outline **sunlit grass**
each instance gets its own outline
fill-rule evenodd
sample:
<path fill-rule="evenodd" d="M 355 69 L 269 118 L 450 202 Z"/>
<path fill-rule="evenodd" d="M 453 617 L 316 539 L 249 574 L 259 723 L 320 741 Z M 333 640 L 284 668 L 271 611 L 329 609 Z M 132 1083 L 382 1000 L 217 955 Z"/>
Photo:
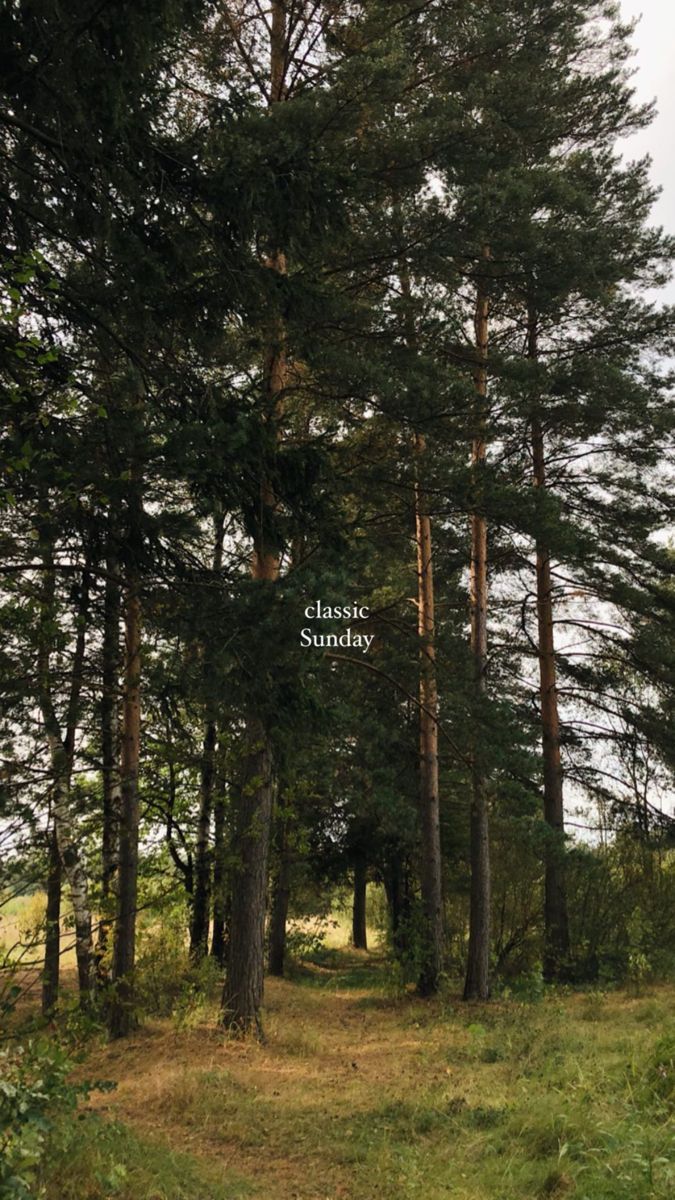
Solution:
<path fill-rule="evenodd" d="M 41 888 L 29 894 L 15 895 L 10 894 L 0 895 L 0 950 L 9 956 L 10 960 L 31 963 L 43 953 L 46 894 Z M 67 968 L 73 966 L 75 961 L 71 906 L 65 894 L 61 906 L 61 944 L 62 949 L 61 964 Z"/>
<path fill-rule="evenodd" d="M 535 1004 L 504 1001 L 467 1007 L 451 993 L 430 1005 L 408 994 L 393 1002 L 383 987 L 384 971 L 379 957 L 333 950 L 327 964 L 307 965 L 297 979 L 267 982 L 265 1019 L 266 1043 L 236 1042 L 218 1033 L 215 1008 L 186 1034 L 160 1021 L 121 1052 L 102 1049 L 95 1054 L 95 1073 L 120 1078 L 119 1092 L 106 1099 L 118 1116 L 142 1138 L 151 1129 L 153 1139 L 204 1164 L 226 1164 L 253 1193 L 274 1200 L 368 1200 L 395 1197 L 405 1200 L 526 1200 L 573 1195 L 581 1200 L 671 1200 L 675 1192 L 675 1138 L 669 1037 L 675 1039 L 674 988 L 662 986 L 639 998 L 620 993 L 549 994 Z M 139 1199 L 175 1193 L 138 1191 Z"/>
<path fill-rule="evenodd" d="M 395 990 L 373 928 L 369 953 L 348 950 L 349 914 L 338 910 L 331 937 L 320 952 L 293 967 L 287 980 L 267 980 L 264 1013 L 265 1044 L 228 1039 L 218 1026 L 218 987 L 198 998 L 186 1014 L 151 1021 L 126 1044 L 93 1044 L 81 1076 L 117 1081 L 117 1091 L 89 1101 L 101 1114 L 85 1113 L 80 1137 L 52 1155 L 45 1200 L 229 1200 L 250 1195 L 272 1200 L 446 1200 L 533 1200 L 573 1196 L 579 1200 L 672 1200 L 675 1190 L 675 987 L 659 985 L 638 996 L 619 991 L 551 992 L 529 1003 L 510 998 L 467 1007 L 452 988 L 434 1002 L 422 1002 L 409 991 Z M 13 907 L 12 919 L 26 920 L 25 900 Z"/>
<path fill-rule="evenodd" d="M 136 1200 L 240 1200 L 253 1194 L 251 1184 L 220 1164 L 189 1153 L 174 1151 L 166 1142 L 137 1137 L 131 1129 L 122 1125 L 102 1122 L 91 1116 L 80 1125 L 78 1139 L 70 1139 L 55 1150 L 50 1160 L 45 1181 L 44 1200 Z"/>

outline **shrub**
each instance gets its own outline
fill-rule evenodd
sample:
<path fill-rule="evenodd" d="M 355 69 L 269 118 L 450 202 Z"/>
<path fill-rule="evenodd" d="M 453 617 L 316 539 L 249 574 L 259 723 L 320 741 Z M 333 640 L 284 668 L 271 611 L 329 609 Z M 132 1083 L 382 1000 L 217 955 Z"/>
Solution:
<path fill-rule="evenodd" d="M 301 921 L 292 921 L 289 925 L 286 940 L 287 954 L 296 961 L 315 960 L 321 960 L 326 950 L 325 941 L 330 930 L 338 925 L 330 916 L 319 916 Z"/>
<path fill-rule="evenodd" d="M 137 1001 L 140 1009 L 144 1012 L 160 1016 L 170 1016 L 179 998 L 184 992 L 192 969 L 186 941 L 186 915 L 182 906 L 166 907 L 164 911 L 141 925 L 139 929 L 139 950 L 136 967 Z"/>
<path fill-rule="evenodd" d="M 62 1047 L 55 1043 L 29 1042 L 25 1045 L 0 1053 L 0 1200 L 37 1200 L 45 1194 L 45 1161 L 54 1143 L 71 1139 L 74 1132 L 74 1115 L 80 1098 L 88 1095 L 93 1088 L 106 1089 L 114 1085 L 102 1083 L 72 1084 L 68 1078 L 73 1065 Z"/>

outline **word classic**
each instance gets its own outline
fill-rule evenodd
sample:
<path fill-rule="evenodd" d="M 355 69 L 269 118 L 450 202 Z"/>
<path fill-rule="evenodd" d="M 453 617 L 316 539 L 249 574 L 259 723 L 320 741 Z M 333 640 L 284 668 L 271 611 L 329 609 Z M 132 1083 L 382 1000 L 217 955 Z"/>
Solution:
<path fill-rule="evenodd" d="M 363 654 L 368 651 L 374 639 L 374 634 L 360 634 L 349 627 L 342 634 L 332 633 L 327 634 L 315 633 L 308 627 L 301 629 L 300 640 L 302 647 L 335 648 L 359 648 Z M 305 610 L 305 617 L 311 620 L 325 620 L 338 621 L 365 620 L 370 616 L 369 608 L 357 605 L 325 605 L 320 599 L 308 605 Z"/>

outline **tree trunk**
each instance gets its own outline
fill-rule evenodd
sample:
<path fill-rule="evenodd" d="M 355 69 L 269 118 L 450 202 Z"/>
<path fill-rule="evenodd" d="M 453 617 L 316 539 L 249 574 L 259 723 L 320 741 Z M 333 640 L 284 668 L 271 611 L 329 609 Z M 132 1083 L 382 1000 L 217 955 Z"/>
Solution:
<path fill-rule="evenodd" d="M 105 587 L 101 714 L 102 787 L 103 793 L 102 816 L 103 822 L 102 833 L 101 910 L 96 951 L 97 972 L 101 980 L 108 978 L 110 973 L 107 961 L 118 866 L 118 848 L 121 796 L 119 768 L 119 677 L 120 655 L 120 588 L 118 574 L 119 565 L 115 553 L 110 548 L 106 560 L 106 583 Z"/>
<path fill-rule="evenodd" d="M 75 943 L 80 1001 L 85 1007 L 91 999 L 93 950 L 91 909 L 89 904 L 88 879 L 79 851 L 79 839 L 71 819 L 67 773 L 56 767 L 59 777 L 56 781 L 53 796 L 53 810 L 56 833 L 61 861 L 68 883 L 75 927 Z M 52 756 L 53 764 L 60 755 L 58 748 Z"/>
<path fill-rule="evenodd" d="M 398 862 L 393 861 L 384 868 L 383 879 L 388 909 L 392 946 L 395 956 L 400 953 L 400 935 L 402 914 L 401 873 Z"/>
<path fill-rule="evenodd" d="M 42 536 L 42 552 L 44 571 L 40 609 L 38 660 L 39 703 L 50 754 L 52 777 L 52 812 L 55 837 L 64 873 L 68 882 L 75 926 L 75 942 L 80 1002 L 85 1007 L 91 1000 L 92 974 L 92 924 L 87 875 L 79 850 L 79 838 L 71 816 L 70 789 L 85 655 L 89 580 L 87 571 L 83 571 L 77 610 L 77 628 L 67 712 L 65 738 L 62 734 L 53 700 L 51 682 L 50 630 L 55 622 L 55 579 L 52 544 L 48 532 Z"/>
<path fill-rule="evenodd" d="M 205 727 L 201 765 L 200 806 L 194 864 L 194 880 L 190 934 L 190 954 L 193 961 L 198 961 L 208 953 L 209 914 L 211 898 L 211 856 L 210 834 L 217 731 L 215 721 L 208 721 Z"/>
<path fill-rule="evenodd" d="M 419 995 L 428 996 L 437 992 L 442 974 L 444 941 L 438 752 L 438 695 L 436 670 L 432 525 L 421 481 L 427 442 L 419 431 L 414 438 L 414 459 L 415 475 L 414 498 L 417 574 L 418 631 L 420 646 L 419 713 L 420 784 L 419 799 L 421 846 L 420 876 L 424 922 L 422 957 L 418 985 Z M 399 266 L 401 289 L 407 308 L 405 320 L 406 340 L 410 349 L 417 350 L 417 335 L 412 308 L 412 292 L 408 264 L 404 259 Z"/>
<path fill-rule="evenodd" d="M 281 978 L 284 974 L 286 945 L 287 922 L 290 897 L 290 874 L 291 862 L 288 841 L 288 817 L 286 807 L 280 799 L 277 805 L 276 826 L 276 870 L 272 884 L 268 938 L 269 948 L 268 958 L 270 974 Z"/>
<path fill-rule="evenodd" d="M 56 1007 L 59 989 L 60 943 L 61 877 L 61 863 L 56 834 L 52 828 L 49 839 L 49 865 L 47 887 L 46 923 L 44 963 L 42 983 L 42 1015 L 49 1018 Z"/>
<path fill-rule="evenodd" d="M 438 758 L 438 697 L 436 675 L 433 557 L 431 523 L 419 480 L 420 464 L 426 449 L 424 438 L 418 434 L 415 440 L 415 454 L 418 477 L 415 487 L 415 505 L 418 593 L 418 632 L 420 640 L 419 728 L 420 750 L 420 807 L 422 851 L 421 888 L 425 922 L 423 956 L 417 990 L 425 997 L 438 991 L 443 965 L 443 917 Z"/>
<path fill-rule="evenodd" d="M 392 856 L 383 873 L 384 884 L 388 907 L 393 949 L 397 958 L 407 958 L 409 953 L 409 922 L 411 907 L 411 892 L 409 864 Z"/>
<path fill-rule="evenodd" d="M 235 817 L 233 878 L 227 975 L 222 1000 L 223 1024 L 234 1033 L 244 1034 L 253 1028 L 262 1037 L 260 1010 L 263 997 L 264 941 L 268 854 L 274 790 L 272 750 L 266 730 L 259 718 L 249 717 L 247 724 L 248 749 L 244 766 L 243 781 Z"/>
<path fill-rule="evenodd" d="M 138 580 L 133 575 L 128 582 L 124 617 L 125 633 L 124 690 L 121 768 L 121 810 L 117 906 L 113 960 L 113 991 L 109 1017 L 109 1033 L 112 1039 L 125 1036 L 135 1027 L 133 980 L 132 976 L 135 963 L 135 946 L 137 897 L 139 808 L 138 784 L 140 749 L 140 734 L 141 608 Z"/>
<path fill-rule="evenodd" d="M 354 866 L 353 875 L 352 937 L 352 944 L 355 949 L 367 950 L 366 898 L 367 894 L 367 870 L 365 862 L 357 860 Z"/>
<path fill-rule="evenodd" d="M 272 743 L 264 720 L 259 713 L 251 712 L 246 723 L 247 752 L 244 773 L 244 785 L 238 796 L 233 816 L 235 861 L 231 903 L 227 971 L 222 1003 L 223 1022 L 232 1032 L 245 1033 L 253 1027 L 262 1039 L 260 1012 L 263 995 L 264 954 L 264 934 L 269 844 L 275 783 Z M 278 578 L 280 567 L 280 545 L 276 518 L 278 503 L 269 469 L 264 467 L 260 483 L 252 561 L 252 577 L 262 584 L 273 584 Z M 279 419 L 282 413 L 288 378 L 288 365 L 283 320 L 278 316 L 272 320 L 264 365 L 266 405 L 272 455 L 276 452 Z M 272 0 L 270 36 L 270 108 L 283 101 L 288 50 L 286 0 Z M 267 261 L 267 266 L 281 276 L 287 273 L 286 256 L 278 246 L 273 246 Z"/>
<path fill-rule="evenodd" d="M 284 852 L 280 861 L 278 873 L 273 885 L 270 915 L 269 940 L 269 971 L 272 976 L 283 977 L 285 965 L 287 923 L 290 898 L 290 864 L 287 852 Z"/>
<path fill-rule="evenodd" d="M 227 847 L 225 836 L 225 820 L 226 798 L 223 790 L 219 788 L 214 807 L 213 924 L 210 954 L 224 967 L 226 959 L 226 934 L 228 909 L 227 890 L 227 867 L 226 863 Z"/>
<path fill-rule="evenodd" d="M 264 956 L 264 935 L 269 844 L 275 783 L 272 744 L 263 719 L 254 712 L 247 717 L 245 736 L 247 748 L 242 785 L 234 805 L 233 870 L 227 968 L 222 1004 L 224 1026 L 235 1033 L 244 1034 L 253 1028 L 259 1037 L 263 1037 L 260 1015 L 263 993 Z M 269 544 L 266 518 L 272 518 L 275 501 L 270 485 L 264 480 L 261 490 L 261 518 L 252 561 L 252 576 L 262 583 L 272 584 L 278 577 L 280 561 L 277 546 Z M 278 357 L 273 355 L 270 368 L 271 376 L 278 387 L 285 374 Z"/>
<path fill-rule="evenodd" d="M 200 805 L 194 863 L 194 881 L 190 933 L 190 954 L 193 961 L 198 961 L 208 954 L 209 913 L 211 902 L 212 855 L 210 838 L 214 783 L 217 734 L 216 722 L 210 711 L 213 707 L 212 691 L 213 687 L 210 646 L 206 644 L 203 654 L 203 671 L 206 696 L 207 719 L 205 723 L 201 762 Z M 214 578 L 218 578 L 222 565 L 224 523 L 222 513 L 218 510 L 214 515 L 214 530 L 215 540 L 212 567 Z"/>
<path fill-rule="evenodd" d="M 476 409 L 476 432 L 472 447 L 472 467 L 476 507 L 470 519 L 471 543 L 470 586 L 471 645 L 474 671 L 474 692 L 476 700 L 476 721 L 482 697 L 486 690 L 488 581 L 487 576 L 487 521 L 481 509 L 484 503 L 484 475 L 486 459 L 485 425 L 487 386 L 488 321 L 489 315 L 488 298 L 484 285 L 479 283 L 476 300 L 475 323 L 476 347 L 479 364 L 475 375 Z M 477 737 L 472 751 L 470 833 L 471 886 L 468 961 L 464 992 L 464 999 L 487 1000 L 489 995 L 490 917 L 491 887 L 489 837 L 489 818 L 487 784 Z M 486 246 L 482 252 L 486 259 L 490 254 Z"/>
<path fill-rule="evenodd" d="M 286 44 L 287 34 L 286 6 L 287 0 L 271 0 L 272 17 L 270 33 L 270 106 L 281 102 L 284 98 L 284 89 L 287 60 L 287 48 Z"/>
<path fill-rule="evenodd" d="M 551 832 L 545 851 L 545 879 L 543 975 L 546 981 L 564 981 L 568 975 L 570 947 L 565 871 L 563 776 L 560 749 L 560 727 L 558 707 L 553 620 L 553 588 L 550 564 L 550 552 L 542 536 L 536 538 L 536 567 L 538 643 L 544 787 L 544 818 Z M 539 415 L 534 411 L 531 424 L 534 484 L 542 498 L 546 485 L 544 433 Z M 528 358 L 536 361 L 538 353 L 536 315 L 530 310 L 528 317 Z"/>

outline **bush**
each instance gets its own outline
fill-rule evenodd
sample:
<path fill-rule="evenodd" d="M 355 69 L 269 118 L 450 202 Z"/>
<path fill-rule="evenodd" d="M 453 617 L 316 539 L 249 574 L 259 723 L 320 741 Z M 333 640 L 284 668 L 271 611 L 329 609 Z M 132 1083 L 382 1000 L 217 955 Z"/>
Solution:
<path fill-rule="evenodd" d="M 87 1096 L 93 1088 L 108 1089 L 110 1084 L 71 1083 L 68 1078 L 73 1064 L 58 1043 L 29 1042 L 25 1045 L 0 1053 L 0 1200 L 37 1200 L 45 1194 L 45 1161 L 56 1143 L 71 1140 L 74 1133 L 74 1117 L 79 1099 Z"/>
<path fill-rule="evenodd" d="M 288 956 L 296 961 L 321 960 L 326 951 L 325 941 L 330 930 L 337 927 L 338 923 L 327 915 L 313 918 L 308 918 L 303 921 L 293 921 L 289 923 L 286 939 L 286 947 Z"/>
<path fill-rule="evenodd" d="M 187 918 L 183 906 L 165 907 L 165 910 L 139 925 L 139 949 L 136 966 L 136 988 L 138 1005 L 142 1012 L 160 1016 L 170 1016 L 174 1010 L 175 1004 L 184 992 L 192 969 L 186 941 Z"/>
<path fill-rule="evenodd" d="M 222 969 L 214 959 L 207 956 L 197 963 L 191 960 L 188 950 L 186 934 L 187 914 L 183 904 L 174 904 L 163 909 L 146 920 L 139 931 L 139 952 L 136 967 L 136 994 L 139 1013 L 174 1018 L 180 1027 L 185 1027 L 199 1022 L 204 1015 L 207 1003 L 216 996 L 221 981 Z"/>

